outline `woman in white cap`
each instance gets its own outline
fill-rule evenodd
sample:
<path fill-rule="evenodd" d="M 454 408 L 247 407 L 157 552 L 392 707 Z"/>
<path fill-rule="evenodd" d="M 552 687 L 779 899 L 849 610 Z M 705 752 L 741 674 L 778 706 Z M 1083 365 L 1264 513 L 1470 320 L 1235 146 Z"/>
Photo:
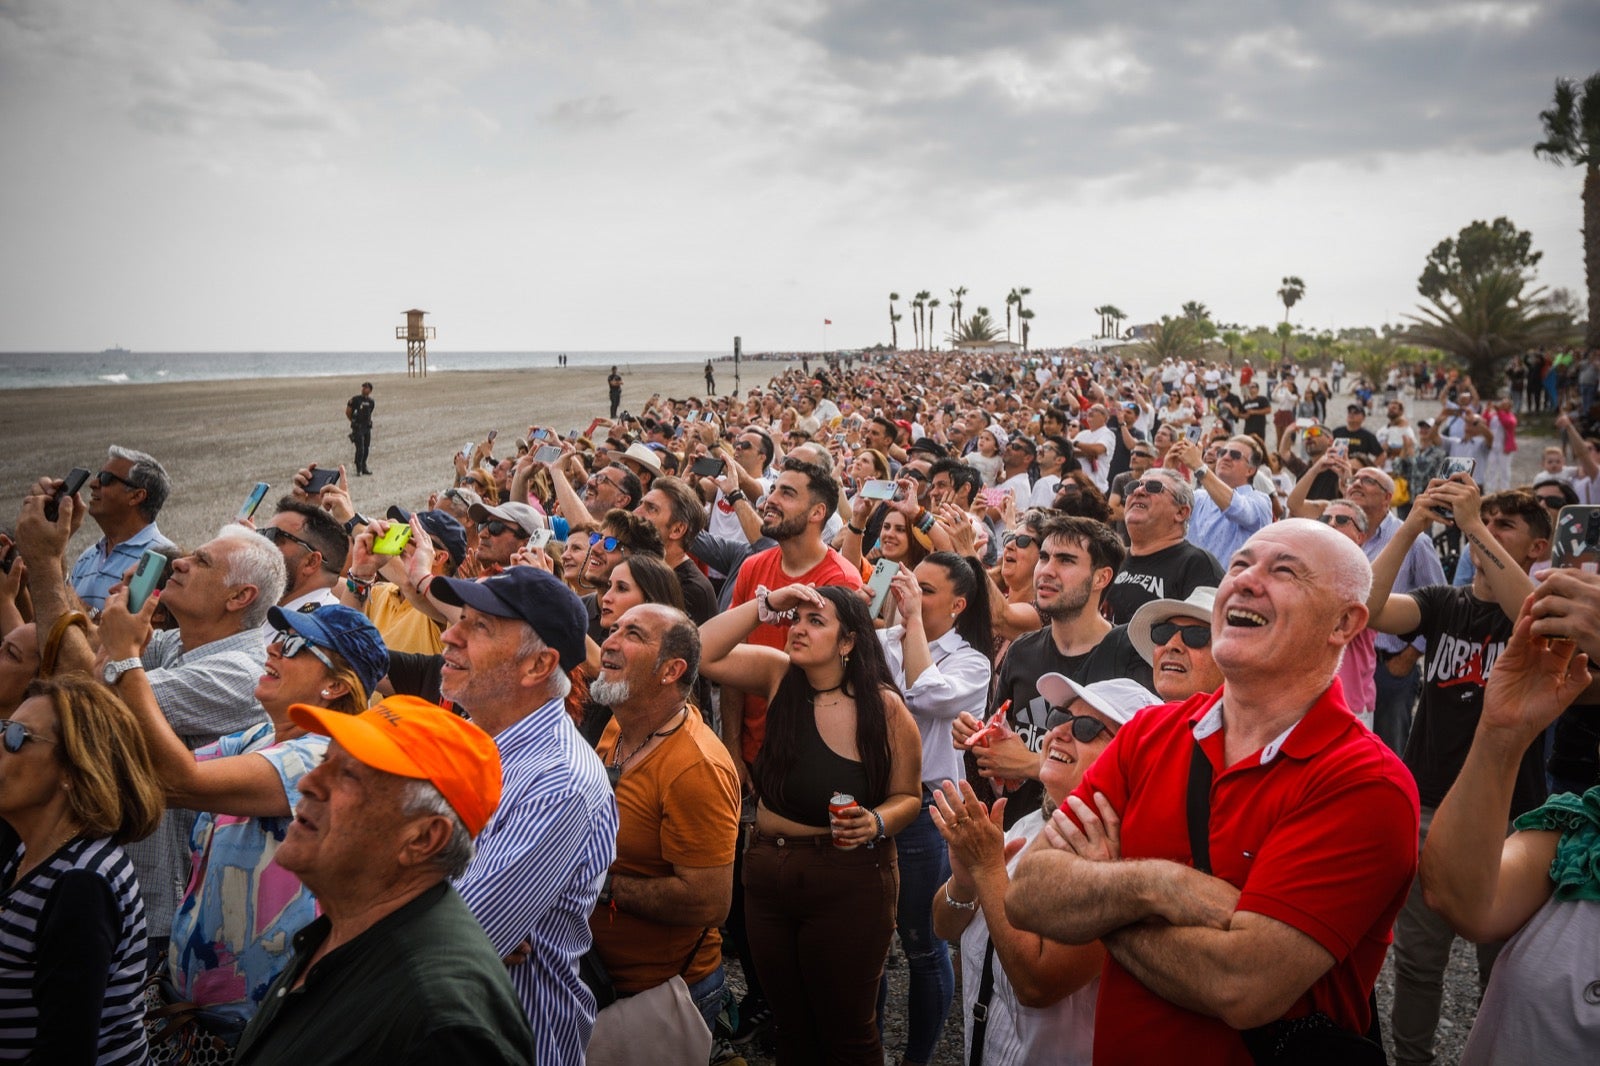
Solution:
<path fill-rule="evenodd" d="M 1040 676 L 1037 690 L 1052 704 L 1039 763 L 1044 795 L 1042 810 L 1029 813 L 1006 834 L 1001 830 L 1005 798 L 988 810 L 964 779 L 957 790 L 950 780 L 934 794 L 934 821 L 949 846 L 952 876 L 934 897 L 934 930 L 940 936 L 961 941 L 966 1060 L 996 1066 L 1046 1061 L 1070 1065 L 1091 1063 L 1095 1001 L 1105 952 L 1099 944 L 1067 945 L 1016 929 L 1006 917 L 1005 898 L 1016 856 L 1046 826 L 1046 816 L 1073 792 L 1088 768 L 1106 749 L 1119 728 L 1143 707 L 1161 701 L 1134 681 L 1116 678 L 1083 687 L 1055 672 Z"/>

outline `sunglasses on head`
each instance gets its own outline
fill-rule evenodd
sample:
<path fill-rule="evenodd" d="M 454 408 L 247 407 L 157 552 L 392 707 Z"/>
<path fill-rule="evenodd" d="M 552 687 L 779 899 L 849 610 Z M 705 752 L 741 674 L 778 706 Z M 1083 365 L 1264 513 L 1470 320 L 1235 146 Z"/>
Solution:
<path fill-rule="evenodd" d="M 528 535 L 519 525 L 509 524 L 497 519 L 491 519 L 482 528 L 491 536 L 497 536 L 509 531 L 513 533 L 518 539 L 527 539 Z"/>
<path fill-rule="evenodd" d="M 3 735 L 3 745 L 6 751 L 14 754 L 19 753 L 26 742 L 31 741 L 42 743 L 55 743 L 52 739 L 39 735 L 23 723 L 8 719 L 3 719 Z"/>
<path fill-rule="evenodd" d="M 303 635 L 289 630 L 276 630 L 271 641 L 279 646 L 281 656 L 285 658 L 294 658 L 303 651 L 308 651 L 325 666 L 330 670 L 337 670 L 330 658 Z"/>
<path fill-rule="evenodd" d="M 1355 525 L 1355 520 L 1352 516 L 1344 514 L 1332 514 L 1324 513 L 1319 515 L 1317 520 L 1324 524 L 1332 524 L 1338 527 L 1342 528 Z"/>
<path fill-rule="evenodd" d="M 114 482 L 119 483 L 130 489 L 140 488 L 135 483 L 108 470 L 101 469 L 94 476 L 94 480 L 99 486 L 104 487 Z"/>
<path fill-rule="evenodd" d="M 321 550 L 307 541 L 280 528 L 268 525 L 256 530 L 260 535 L 276 545 L 281 546 L 282 542 L 286 540 L 301 546 L 309 552 L 316 552 Z"/>
<path fill-rule="evenodd" d="M 1047 731 L 1052 731 L 1064 725 L 1070 725 L 1072 737 L 1080 743 L 1091 743 L 1103 732 L 1110 732 L 1103 722 L 1089 715 L 1075 715 L 1061 709 L 1050 709 L 1046 722 Z"/>
<path fill-rule="evenodd" d="M 1192 649 L 1202 649 L 1209 645 L 1211 638 L 1211 631 L 1209 626 L 1195 624 L 1183 625 L 1169 621 L 1156 624 L 1151 627 L 1151 638 L 1155 647 L 1165 646 L 1175 635 L 1181 635 L 1182 642 Z"/>
<path fill-rule="evenodd" d="M 602 547 L 604 551 L 609 552 L 618 550 L 621 541 L 616 536 L 604 536 L 597 532 L 591 532 L 589 536 L 589 543 L 591 547 L 598 545 Z"/>

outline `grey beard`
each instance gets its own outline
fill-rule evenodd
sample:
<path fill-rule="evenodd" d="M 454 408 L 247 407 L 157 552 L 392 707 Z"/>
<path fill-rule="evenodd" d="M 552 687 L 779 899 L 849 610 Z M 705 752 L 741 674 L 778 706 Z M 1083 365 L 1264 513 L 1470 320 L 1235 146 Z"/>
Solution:
<path fill-rule="evenodd" d="M 626 681 L 608 682 L 597 678 L 589 687 L 590 696 L 599 705 L 613 707 L 626 702 L 631 697 L 630 684 Z"/>

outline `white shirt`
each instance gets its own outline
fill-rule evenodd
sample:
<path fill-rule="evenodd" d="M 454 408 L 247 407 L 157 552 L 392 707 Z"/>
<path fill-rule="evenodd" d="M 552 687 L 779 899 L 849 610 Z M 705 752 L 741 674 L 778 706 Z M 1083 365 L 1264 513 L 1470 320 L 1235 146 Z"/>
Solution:
<path fill-rule="evenodd" d="M 1031 498 L 1033 487 L 1030 483 L 1028 472 L 1024 470 L 1001 482 L 997 487 L 1003 492 L 1012 493 L 1019 509 L 1023 508 Z"/>
<path fill-rule="evenodd" d="M 891 674 L 900 687 L 922 737 L 922 781 L 936 788 L 946 780 L 960 781 L 964 772 L 960 753 L 953 746 L 951 723 L 964 711 L 983 719 L 992 669 L 989 658 L 969 645 L 954 628 L 930 644 L 931 663 L 910 686 L 906 685 L 903 643 L 905 628 L 900 624 L 878 631 Z"/>
<path fill-rule="evenodd" d="M 1028 500 L 1028 507 L 1050 508 L 1058 491 L 1061 479 L 1058 474 L 1042 475 L 1034 485 L 1031 495 Z"/>
<path fill-rule="evenodd" d="M 1116 445 L 1116 436 L 1109 426 L 1104 426 L 1099 429 L 1087 429 L 1080 432 L 1075 440 L 1074 444 L 1098 444 L 1104 447 L 1105 451 L 1093 460 L 1080 455 L 1079 460 L 1102 494 L 1107 490 L 1109 480 L 1107 476 Z"/>

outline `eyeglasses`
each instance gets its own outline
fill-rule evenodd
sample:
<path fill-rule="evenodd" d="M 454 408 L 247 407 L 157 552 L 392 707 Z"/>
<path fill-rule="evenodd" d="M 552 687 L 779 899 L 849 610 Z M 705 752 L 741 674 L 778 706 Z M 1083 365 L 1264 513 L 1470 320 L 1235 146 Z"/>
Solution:
<path fill-rule="evenodd" d="M 735 448 L 741 451 L 754 449 L 755 445 L 750 442 L 742 440 L 735 441 Z"/>
<path fill-rule="evenodd" d="M 3 718 L 3 746 L 6 751 L 13 754 L 20 752 L 26 742 L 31 741 L 42 743 L 54 743 L 54 740 L 40 735 L 21 722 Z"/>
<path fill-rule="evenodd" d="M 1007 449 L 1010 450 L 1029 451 L 1029 447 L 1025 444 L 1019 441 L 1012 441 L 1007 444 Z"/>
<path fill-rule="evenodd" d="M 280 528 L 268 525 L 261 528 L 256 532 L 276 545 L 280 545 L 285 540 L 298 544 L 309 552 L 317 552 L 321 550 L 307 541 Z"/>
<path fill-rule="evenodd" d="M 294 658 L 303 651 L 308 651 L 332 672 L 337 670 L 331 659 L 321 650 L 311 643 L 309 639 L 298 633 L 287 630 L 275 630 L 272 642 L 279 646 L 281 656 L 285 658 Z"/>
<path fill-rule="evenodd" d="M 1160 647 L 1169 643 L 1175 634 L 1181 635 L 1183 643 L 1192 649 L 1202 649 L 1209 645 L 1211 638 L 1210 626 L 1196 624 L 1182 625 L 1170 621 L 1156 624 L 1151 627 L 1151 639 L 1155 647 Z"/>
<path fill-rule="evenodd" d="M 621 546 L 620 540 L 614 536 L 604 536 L 597 532 L 591 532 L 589 539 L 590 548 L 599 545 L 607 552 L 618 551 L 620 546 L 623 551 L 627 550 L 625 546 Z"/>
<path fill-rule="evenodd" d="M 1047 714 L 1046 725 L 1047 731 L 1052 731 L 1064 725 L 1070 725 L 1072 738 L 1080 743 L 1091 743 L 1103 732 L 1110 732 L 1103 722 L 1089 715 L 1074 715 L 1061 709 L 1053 709 Z"/>
<path fill-rule="evenodd" d="M 1002 536 L 1002 546 L 1009 546 L 1014 545 L 1020 549 L 1027 550 L 1041 543 L 1040 538 L 1032 534 L 1024 533 L 1007 533 Z"/>
<path fill-rule="evenodd" d="M 1565 497 L 1558 495 L 1548 495 L 1536 494 L 1546 507 L 1552 510 L 1559 510 L 1566 505 Z"/>
<path fill-rule="evenodd" d="M 1332 514 L 1324 513 L 1319 515 L 1317 520 L 1324 524 L 1332 524 L 1342 528 L 1355 525 L 1355 520 L 1352 516 L 1344 514 Z"/>
<path fill-rule="evenodd" d="M 1364 483 L 1385 492 L 1392 491 L 1389 486 L 1375 476 L 1368 474 L 1357 474 L 1352 476 L 1351 480 L 1351 484 Z"/>
<path fill-rule="evenodd" d="M 1130 482 L 1126 485 L 1126 493 L 1130 496 L 1137 491 L 1142 491 L 1150 495 L 1160 495 L 1171 490 L 1159 479 L 1155 478 L 1148 478 Z"/>
<path fill-rule="evenodd" d="M 493 519 L 484 524 L 483 529 L 491 536 L 497 536 L 510 531 L 519 539 L 527 539 L 529 534 L 518 525 L 508 524 L 497 519 Z"/>
<path fill-rule="evenodd" d="M 1236 448 L 1223 448 L 1218 451 L 1219 458 L 1226 458 L 1237 461 L 1244 460 L 1254 461 L 1254 457 L 1252 452 L 1247 451 Z"/>
<path fill-rule="evenodd" d="M 94 479 L 99 486 L 104 487 L 114 482 L 119 483 L 130 489 L 137 489 L 141 487 L 128 479 L 120 476 L 108 470 L 102 469 L 95 474 Z"/>

